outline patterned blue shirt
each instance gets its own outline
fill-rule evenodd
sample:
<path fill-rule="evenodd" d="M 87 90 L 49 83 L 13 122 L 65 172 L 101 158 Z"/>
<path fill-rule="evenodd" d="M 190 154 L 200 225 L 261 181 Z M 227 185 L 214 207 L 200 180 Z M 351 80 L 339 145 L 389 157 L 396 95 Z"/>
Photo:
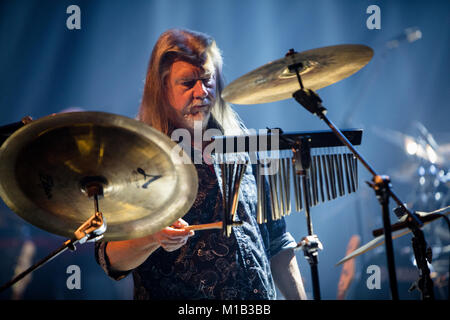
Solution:
<path fill-rule="evenodd" d="M 230 237 L 223 236 L 221 229 L 196 231 L 186 244 L 176 251 L 168 252 L 161 247 L 151 254 L 143 264 L 133 270 L 125 272 L 113 270 L 110 265 L 105 250 L 108 242 L 97 242 L 95 246 L 95 258 L 107 275 L 117 280 L 121 279 L 132 271 L 134 283 L 134 299 L 166 300 L 175 299 L 255 300 L 276 299 L 276 291 L 270 268 L 270 259 L 283 249 L 291 248 L 296 245 L 294 238 L 287 232 L 284 219 L 270 221 L 271 212 L 270 205 L 266 208 L 269 221 L 261 225 L 256 222 L 257 191 L 253 167 L 249 165 L 241 183 L 238 205 L 235 220 L 244 222 L 241 226 L 234 227 Z M 221 221 L 222 203 L 221 176 L 219 164 L 209 165 L 204 163 L 195 165 L 198 174 L 199 188 L 195 202 L 183 219 L 192 225 Z"/>

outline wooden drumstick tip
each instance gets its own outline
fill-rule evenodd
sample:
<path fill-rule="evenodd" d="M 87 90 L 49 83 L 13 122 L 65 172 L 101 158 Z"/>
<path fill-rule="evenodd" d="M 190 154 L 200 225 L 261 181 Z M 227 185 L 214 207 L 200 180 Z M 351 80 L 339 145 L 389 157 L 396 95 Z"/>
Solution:
<path fill-rule="evenodd" d="M 184 227 L 184 229 L 189 231 L 191 230 L 195 231 L 200 230 L 221 229 L 222 229 L 223 225 L 223 222 L 221 221 L 218 222 L 210 223 L 206 224 L 194 225 L 192 225 Z M 244 223 L 241 221 L 235 221 L 231 224 L 232 227 L 241 225 Z"/>
<path fill-rule="evenodd" d="M 194 230 L 192 231 L 201 230 L 220 229 L 222 229 L 223 223 L 224 222 L 220 221 L 219 222 L 204 224 L 196 225 L 192 225 L 184 227 L 185 230 Z"/>

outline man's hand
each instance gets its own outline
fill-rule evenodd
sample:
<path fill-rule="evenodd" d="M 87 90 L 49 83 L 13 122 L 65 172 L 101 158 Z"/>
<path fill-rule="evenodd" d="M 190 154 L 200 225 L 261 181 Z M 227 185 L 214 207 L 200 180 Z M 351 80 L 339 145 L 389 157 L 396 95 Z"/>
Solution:
<path fill-rule="evenodd" d="M 194 231 L 183 229 L 189 224 L 182 219 L 178 219 L 171 227 L 167 227 L 156 233 L 141 238 L 119 241 L 112 241 L 107 243 L 106 252 L 112 268 L 121 271 L 125 271 L 134 269 L 141 265 L 152 253 L 160 247 L 169 252 L 174 251 L 186 244 L 188 238 L 194 235 Z"/>
<path fill-rule="evenodd" d="M 170 252 L 174 251 L 178 249 L 187 243 L 188 238 L 194 235 L 194 231 L 190 230 L 185 230 L 184 227 L 188 226 L 188 223 L 182 219 L 178 219 L 171 227 L 167 227 L 163 229 L 157 233 L 153 235 L 154 238 L 164 250 Z"/>

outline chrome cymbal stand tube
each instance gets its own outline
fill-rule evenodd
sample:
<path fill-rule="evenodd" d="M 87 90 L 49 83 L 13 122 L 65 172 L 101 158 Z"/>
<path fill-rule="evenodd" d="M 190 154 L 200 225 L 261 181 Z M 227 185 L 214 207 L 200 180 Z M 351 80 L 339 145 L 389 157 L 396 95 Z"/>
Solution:
<path fill-rule="evenodd" d="M 310 177 L 309 172 L 311 168 L 311 150 L 308 142 L 308 138 L 301 138 L 294 149 L 294 158 L 293 156 L 295 174 L 300 175 L 303 190 L 305 214 L 307 223 L 308 236 L 304 238 L 298 243 L 297 248 L 302 248 L 306 259 L 310 265 L 314 300 L 321 300 L 318 266 L 318 251 L 323 248 L 316 234 L 314 235 L 312 222 L 310 213 L 311 199 L 309 189 L 310 191 Z"/>

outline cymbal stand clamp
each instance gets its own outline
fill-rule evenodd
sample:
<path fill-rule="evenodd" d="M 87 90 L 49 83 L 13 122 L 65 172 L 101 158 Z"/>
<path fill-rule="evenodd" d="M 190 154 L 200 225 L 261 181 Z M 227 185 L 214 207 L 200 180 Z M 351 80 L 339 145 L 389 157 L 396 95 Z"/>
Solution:
<path fill-rule="evenodd" d="M 62 246 L 21 273 L 0 287 L 0 292 L 4 291 L 31 273 L 44 265 L 68 249 L 72 251 L 76 250 L 75 245 L 79 243 L 81 244 L 92 241 L 96 241 L 102 238 L 106 229 L 106 223 L 103 218 L 102 214 L 98 209 L 98 195 L 102 194 L 102 188 L 97 185 L 91 188 L 88 188 L 88 195 L 94 197 L 95 213 L 74 232 L 74 237 L 64 242 Z"/>
<path fill-rule="evenodd" d="M 411 240 L 417 267 L 419 271 L 419 276 L 418 280 L 413 283 L 409 290 L 410 292 L 417 288 L 420 291 L 422 300 L 435 300 L 434 293 L 433 282 L 430 275 L 430 270 L 427 264 L 432 262 L 432 252 L 425 239 L 423 231 L 414 224 L 407 219 L 407 225 L 413 234 L 413 236 Z M 400 218 L 405 214 L 403 209 L 401 207 L 397 207 L 394 211 L 396 215 Z"/>

